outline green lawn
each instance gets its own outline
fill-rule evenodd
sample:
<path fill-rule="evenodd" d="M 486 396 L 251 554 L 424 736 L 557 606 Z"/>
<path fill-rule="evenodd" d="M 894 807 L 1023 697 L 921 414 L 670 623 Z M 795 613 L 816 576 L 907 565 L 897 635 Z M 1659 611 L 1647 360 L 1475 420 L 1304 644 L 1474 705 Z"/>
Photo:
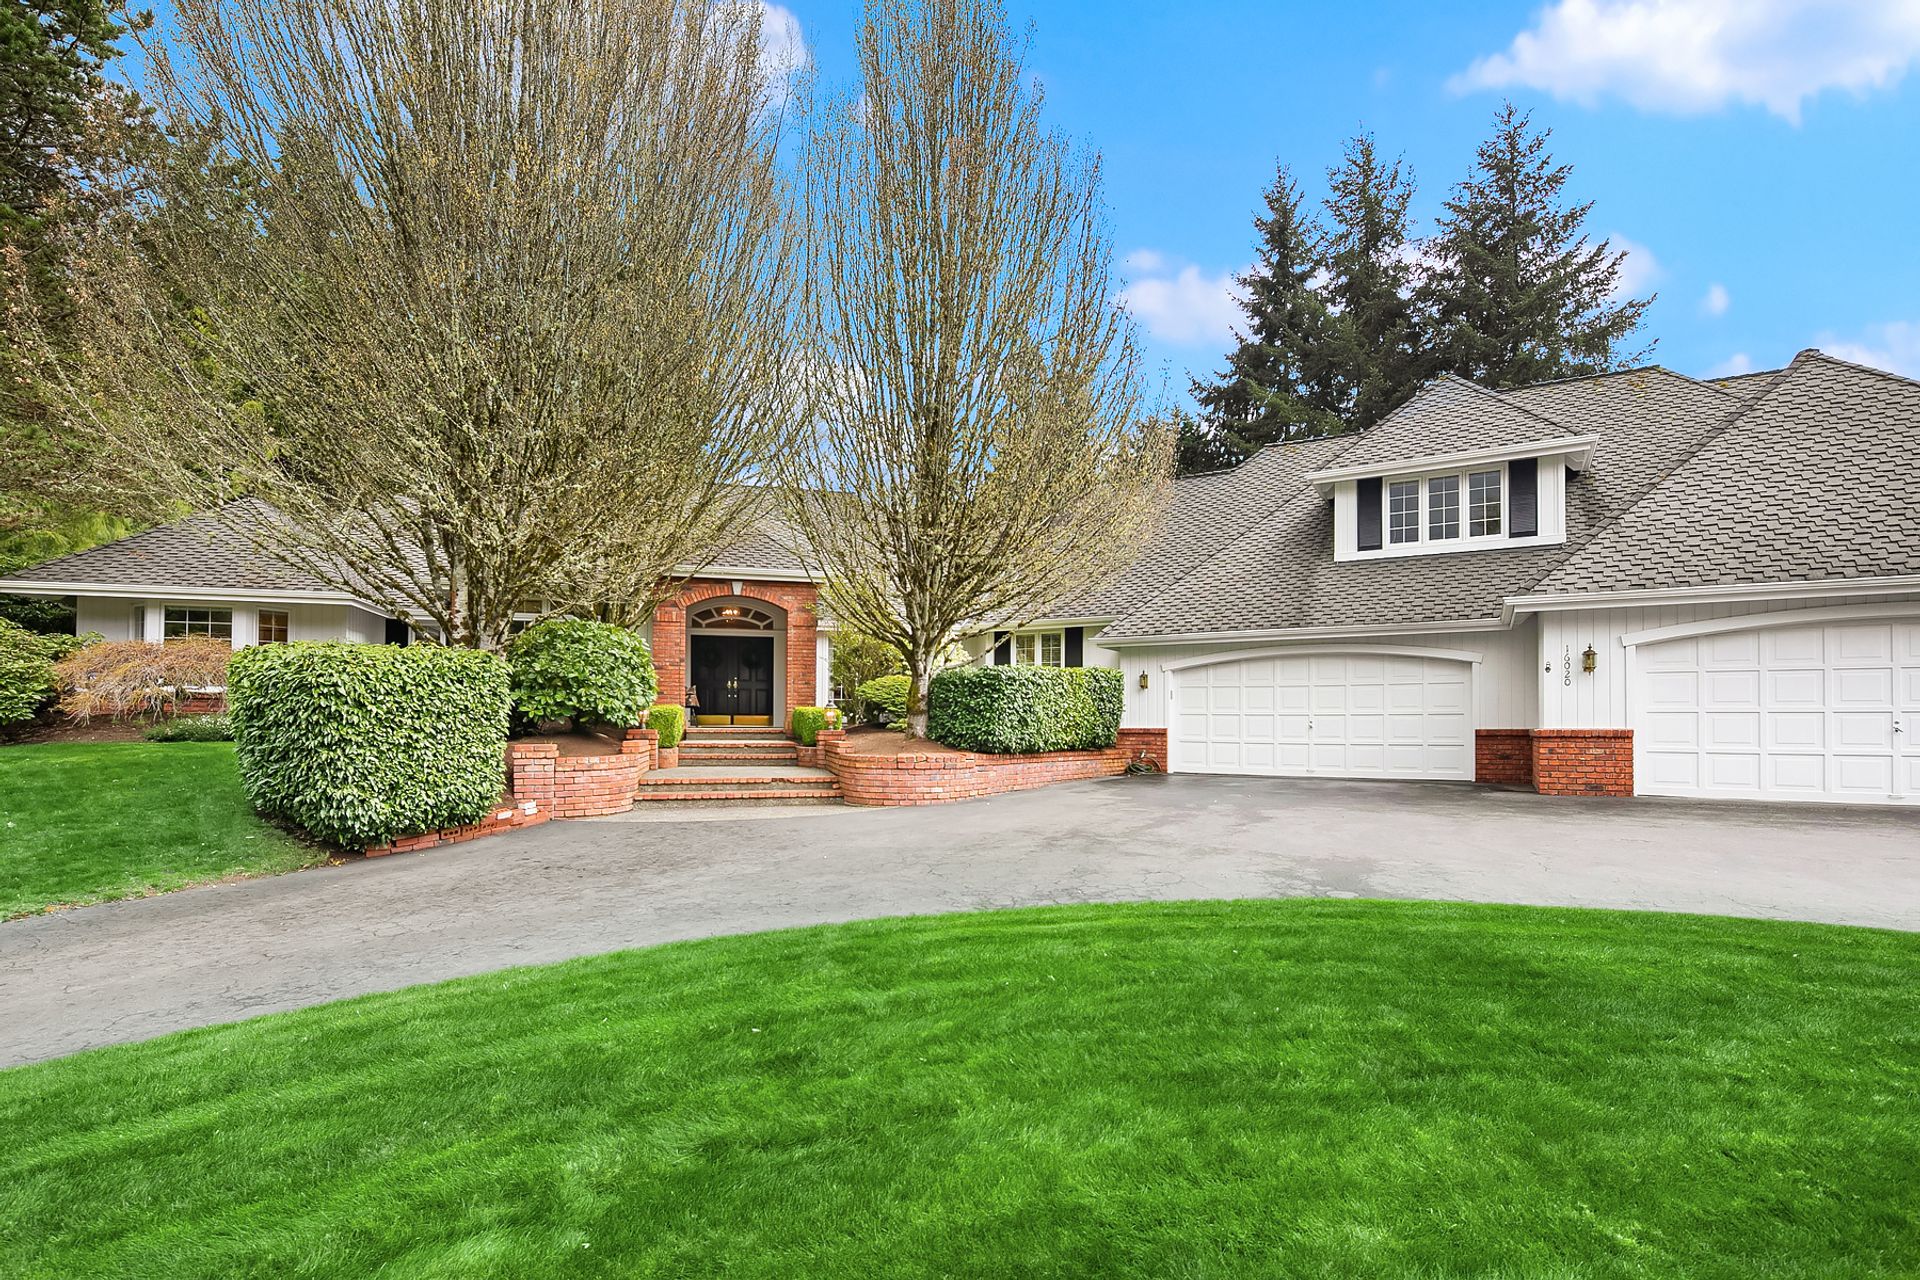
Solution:
<path fill-rule="evenodd" d="M 1157 1276 L 1858 1277 L 1920 1274 L 1920 936 L 1703 918 L 1416 904 L 1298 901 L 1073 908 L 904 920 L 691 943 L 412 989 L 0 1073 L 0 1233 L 10 1274 L 45 1276 Z"/>
<path fill-rule="evenodd" d="M 273 873 L 324 861 L 328 853 L 265 823 L 254 814 L 242 790 L 231 743 L 81 743 L 0 747 L 0 919 L 55 906 L 103 901 L 168 890 L 237 873 Z"/>

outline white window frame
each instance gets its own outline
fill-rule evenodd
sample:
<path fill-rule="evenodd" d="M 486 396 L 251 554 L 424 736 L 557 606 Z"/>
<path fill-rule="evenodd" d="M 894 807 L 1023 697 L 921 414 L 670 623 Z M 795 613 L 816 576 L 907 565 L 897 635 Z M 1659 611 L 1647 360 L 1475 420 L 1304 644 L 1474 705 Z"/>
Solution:
<path fill-rule="evenodd" d="M 192 605 L 168 605 L 163 607 L 161 622 L 162 639 L 187 638 L 201 636 L 232 641 L 234 625 L 234 611 L 231 607 Z M 179 624 L 183 629 L 178 635 L 170 634 L 169 629 L 173 624 L 170 615 L 176 612 L 186 615 Z M 190 615 L 201 612 L 208 615 L 203 629 L 197 626 Z M 213 629 L 221 624 L 216 616 L 225 613 L 225 634 L 221 634 Z"/>
<path fill-rule="evenodd" d="M 1044 631 L 1016 632 L 1010 639 L 1010 665 L 1065 666 L 1064 630 Z M 1057 660 L 1049 661 L 1046 656 L 1047 642 L 1052 640 Z"/>
<path fill-rule="evenodd" d="M 1512 546 L 1525 546 L 1546 540 L 1537 535 L 1513 537 L 1506 532 L 1511 515 L 1511 489 L 1508 464 L 1504 461 L 1382 477 L 1381 518 L 1381 547 L 1360 551 L 1352 558 L 1366 559 Z M 1475 535 L 1471 534 L 1470 476 L 1491 472 L 1499 476 L 1499 532 Z M 1457 485 L 1453 506 L 1457 535 L 1445 537 L 1432 536 L 1432 481 L 1453 479 Z M 1414 536 L 1395 541 L 1393 489 L 1408 484 L 1417 485 Z"/>

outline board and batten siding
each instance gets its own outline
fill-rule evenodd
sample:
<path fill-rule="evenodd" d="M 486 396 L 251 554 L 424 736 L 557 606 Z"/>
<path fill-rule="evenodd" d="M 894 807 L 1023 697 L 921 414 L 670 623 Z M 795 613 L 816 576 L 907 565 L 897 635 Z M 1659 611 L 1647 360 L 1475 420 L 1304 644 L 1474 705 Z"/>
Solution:
<path fill-rule="evenodd" d="M 1483 655 L 1472 677 L 1475 728 L 1530 728 L 1538 725 L 1537 629 L 1530 619 L 1510 630 L 1368 637 L 1292 642 L 1240 641 L 1118 649 L 1127 697 L 1123 726 L 1129 728 L 1169 728 L 1172 693 L 1180 673 L 1167 671 L 1167 666 L 1211 654 L 1225 655 L 1260 650 L 1343 650 L 1353 646 L 1462 651 Z M 1147 674 L 1148 688 L 1140 688 L 1141 673 Z"/>
<path fill-rule="evenodd" d="M 1851 605 L 1893 604 L 1920 601 L 1920 593 L 1876 596 L 1843 596 L 1800 600 L 1756 599 L 1725 603 L 1555 611 L 1539 613 L 1540 658 L 1536 669 L 1541 728 L 1631 728 L 1629 701 L 1632 654 L 1620 644 L 1623 636 L 1647 630 L 1713 620 Z M 1581 670 L 1584 652 L 1590 645 L 1595 651 L 1596 670 L 1590 675 Z"/>
<path fill-rule="evenodd" d="M 166 607 L 182 607 L 232 609 L 234 616 L 234 646 L 243 647 L 257 641 L 259 609 L 285 611 L 289 616 L 289 639 L 300 641 L 364 640 L 373 644 L 385 640 L 385 620 L 379 615 L 343 604 L 182 601 L 158 597 L 76 597 L 76 630 L 81 633 L 96 632 L 108 640 L 161 639 Z M 132 635 L 134 610 L 144 606 L 147 612 L 147 635 Z"/>

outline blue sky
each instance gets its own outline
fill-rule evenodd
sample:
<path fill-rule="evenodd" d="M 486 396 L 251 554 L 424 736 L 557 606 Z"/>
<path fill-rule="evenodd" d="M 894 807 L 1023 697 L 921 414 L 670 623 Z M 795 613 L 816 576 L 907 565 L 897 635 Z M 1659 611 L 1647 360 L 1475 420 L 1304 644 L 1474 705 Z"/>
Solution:
<path fill-rule="evenodd" d="M 1346 137 L 1365 126 L 1413 166 L 1421 186 L 1415 209 L 1424 230 L 1449 186 L 1462 177 L 1497 105 L 1508 95 L 1552 128 L 1555 154 L 1575 166 L 1573 193 L 1596 202 L 1590 227 L 1629 249 L 1638 287 L 1659 293 L 1646 327 L 1658 362 L 1692 375 L 1778 366 L 1807 345 L 1920 377 L 1920 0 L 1556 0 L 1548 4 L 1075 3 L 1064 0 L 1008 0 L 1015 20 L 1034 24 L 1030 65 L 1045 87 L 1050 122 L 1103 154 L 1117 251 L 1128 260 L 1128 299 L 1144 330 L 1153 367 L 1184 393 L 1187 371 L 1217 368 L 1234 314 L 1224 281 L 1251 258 L 1251 214 L 1280 161 L 1316 190 Z M 850 76 L 855 0 L 789 0 L 784 9 L 826 78 Z"/>

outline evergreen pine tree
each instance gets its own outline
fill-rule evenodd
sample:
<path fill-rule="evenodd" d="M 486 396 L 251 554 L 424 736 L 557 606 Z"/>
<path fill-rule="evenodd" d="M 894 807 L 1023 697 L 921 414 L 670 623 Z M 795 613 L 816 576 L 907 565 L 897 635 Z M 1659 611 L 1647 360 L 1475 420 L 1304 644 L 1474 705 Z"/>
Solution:
<path fill-rule="evenodd" d="M 1363 429 L 1381 420 L 1416 392 L 1430 372 L 1423 320 L 1415 302 L 1419 279 L 1409 225 L 1409 207 L 1415 188 L 1413 176 L 1398 159 L 1389 164 L 1380 158 L 1372 135 L 1363 132 L 1350 141 L 1341 163 L 1329 171 L 1329 195 L 1325 203 L 1330 223 L 1324 254 L 1325 279 L 1318 292 L 1333 316 L 1315 363 L 1331 371 L 1333 402 L 1346 429 Z"/>
<path fill-rule="evenodd" d="M 1475 169 L 1446 202 L 1430 252 L 1438 262 L 1422 294 L 1436 327 L 1436 357 L 1441 368 L 1496 389 L 1605 371 L 1643 361 L 1651 347 L 1622 350 L 1652 299 L 1616 298 L 1624 256 L 1605 240 L 1592 244 L 1582 228 L 1593 204 L 1566 205 L 1562 197 L 1572 166 L 1556 163 L 1546 148 L 1550 130 L 1533 130 L 1530 117 L 1507 103 L 1495 117 L 1493 134 L 1478 147 Z"/>
<path fill-rule="evenodd" d="M 1283 166 L 1263 197 L 1265 213 L 1255 219 L 1258 243 L 1256 264 L 1238 278 L 1247 324 L 1223 371 L 1211 381 L 1194 380 L 1191 386 L 1202 416 L 1181 421 L 1179 468 L 1182 475 L 1232 464 L 1267 443 L 1332 433 L 1343 427 L 1329 396 L 1327 371 L 1322 358 L 1330 317 L 1312 282 L 1320 268 L 1320 229 L 1302 206 L 1298 186 Z"/>

